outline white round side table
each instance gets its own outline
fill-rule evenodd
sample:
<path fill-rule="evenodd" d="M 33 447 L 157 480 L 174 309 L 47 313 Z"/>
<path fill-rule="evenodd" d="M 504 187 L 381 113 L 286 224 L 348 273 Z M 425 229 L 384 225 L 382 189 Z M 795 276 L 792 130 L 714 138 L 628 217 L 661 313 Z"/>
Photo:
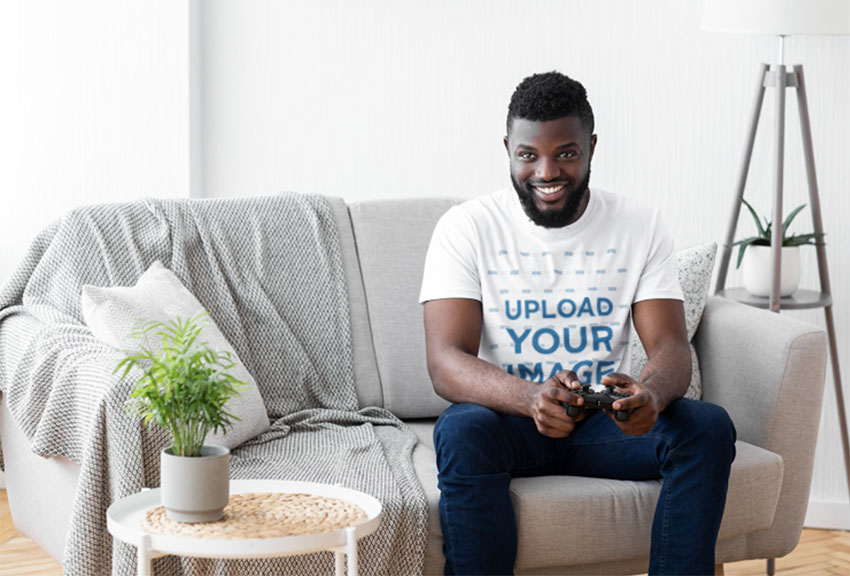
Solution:
<path fill-rule="evenodd" d="M 335 498 L 360 506 L 366 512 L 367 520 L 361 524 L 333 531 L 274 538 L 233 538 L 223 539 L 165 535 L 146 532 L 142 527 L 142 520 L 150 509 L 160 506 L 160 489 L 146 490 L 121 499 L 107 509 L 107 527 L 110 534 L 122 541 L 136 546 L 138 550 L 138 576 L 149 576 L 152 558 L 171 555 L 211 558 L 255 558 L 287 556 L 328 550 L 335 553 L 336 576 L 342 576 L 346 556 L 349 576 L 358 576 L 357 540 L 374 532 L 380 524 L 382 505 L 377 499 L 365 493 L 337 486 L 308 482 L 268 480 L 230 480 L 230 494 L 255 493 L 281 493 L 306 494 Z"/>

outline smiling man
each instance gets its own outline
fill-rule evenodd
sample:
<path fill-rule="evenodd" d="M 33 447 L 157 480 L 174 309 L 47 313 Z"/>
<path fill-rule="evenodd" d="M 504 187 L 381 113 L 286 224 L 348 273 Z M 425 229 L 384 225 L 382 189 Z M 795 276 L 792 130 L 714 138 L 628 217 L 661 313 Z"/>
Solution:
<path fill-rule="evenodd" d="M 592 134 L 593 120 L 591 115 L 585 121 L 576 116 L 563 117 L 547 122 L 536 122 L 521 118 L 509 118 L 508 129 L 511 139 L 506 136 L 504 142 L 511 160 L 511 179 L 525 213 L 535 224 L 548 228 L 560 228 L 575 222 L 585 210 L 589 196 L 590 163 L 596 144 L 596 135 Z M 534 146 L 548 146 L 554 149 L 539 149 Z"/>
<path fill-rule="evenodd" d="M 508 488 L 513 477 L 561 474 L 632 480 L 664 479 L 652 529 L 650 574 L 706 574 L 714 572 L 714 552 L 734 453 L 735 429 L 724 409 L 684 397 L 692 372 L 673 242 L 658 213 L 627 198 L 588 186 L 597 141 L 592 110 L 583 85 L 555 71 L 523 79 L 510 100 L 505 141 L 513 187 L 454 206 L 438 222 L 428 251 L 420 299 L 424 304 L 428 367 L 436 392 L 454 404 L 441 415 L 434 432 L 441 493 L 440 510 L 447 574 L 507 574 L 513 571 L 517 548 L 516 526 Z M 618 421 L 610 411 L 580 411 L 575 418 L 568 416 L 564 406 L 584 403 L 575 391 L 583 385 L 613 385 L 628 398 L 617 400 L 612 408 L 631 412 L 627 421 Z M 632 322 L 647 351 L 648 361 L 637 380 L 630 378 L 628 344 Z M 552 534 L 552 545 L 570 546 Z"/>

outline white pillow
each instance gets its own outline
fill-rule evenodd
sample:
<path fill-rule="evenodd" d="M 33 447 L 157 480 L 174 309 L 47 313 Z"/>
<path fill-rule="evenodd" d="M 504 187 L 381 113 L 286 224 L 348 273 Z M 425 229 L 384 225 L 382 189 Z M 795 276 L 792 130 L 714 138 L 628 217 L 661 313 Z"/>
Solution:
<path fill-rule="evenodd" d="M 679 280 L 684 297 L 685 318 L 689 342 L 694 337 L 702 316 L 712 275 L 716 249 L 716 243 L 708 243 L 676 251 Z M 637 379 L 647 360 L 646 353 L 636 331 L 632 325 L 631 338 L 631 360 L 630 375 Z M 684 397 L 694 399 L 700 399 L 702 395 L 701 375 L 695 349 L 691 343 L 692 380 Z"/>
<path fill-rule="evenodd" d="M 204 307 L 171 271 L 156 260 L 138 280 L 134 287 L 99 287 L 88 285 L 83 286 L 81 300 L 82 313 L 86 323 L 96 338 L 116 349 L 136 351 L 140 349 L 141 341 L 129 337 L 137 321 L 168 323 L 176 318 L 187 319 L 205 311 Z M 226 405 L 227 411 L 239 418 L 225 434 L 210 433 L 204 443 L 234 448 L 268 429 L 270 422 L 260 393 L 254 380 L 212 319 L 208 317 L 200 338 L 213 349 L 220 352 L 229 352 L 235 365 L 229 372 L 233 377 L 248 384 L 237 397 L 230 399 Z"/>

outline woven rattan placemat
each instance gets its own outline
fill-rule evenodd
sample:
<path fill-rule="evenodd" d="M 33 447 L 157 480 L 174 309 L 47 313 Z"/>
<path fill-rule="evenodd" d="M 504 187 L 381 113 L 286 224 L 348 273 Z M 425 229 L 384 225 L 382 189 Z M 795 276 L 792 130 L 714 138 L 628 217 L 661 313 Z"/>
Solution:
<path fill-rule="evenodd" d="M 225 539 L 230 538 L 275 538 L 331 531 L 362 523 L 368 516 L 360 506 L 335 498 L 306 494 L 270 493 L 230 494 L 229 503 L 224 510 L 224 517 L 218 521 L 203 523 L 183 523 L 172 520 L 167 517 L 164 507 L 160 506 L 149 510 L 141 523 L 144 530 L 150 533 L 188 537 Z"/>

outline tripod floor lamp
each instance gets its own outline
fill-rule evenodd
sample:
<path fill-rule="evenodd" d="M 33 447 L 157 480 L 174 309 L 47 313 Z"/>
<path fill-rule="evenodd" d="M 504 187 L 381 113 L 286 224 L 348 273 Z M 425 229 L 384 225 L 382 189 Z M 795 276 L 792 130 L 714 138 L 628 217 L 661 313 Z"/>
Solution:
<path fill-rule="evenodd" d="M 790 297 L 782 298 L 780 292 L 782 231 L 783 195 L 785 98 L 787 89 L 793 88 L 796 92 L 814 233 L 823 234 L 823 229 L 803 69 L 802 65 L 795 65 L 789 73 L 784 62 L 784 37 L 790 35 L 850 35 L 850 0 L 705 0 L 702 24 L 703 29 L 714 31 L 777 35 L 779 44 L 778 63 L 771 67 L 763 63 L 759 71 L 753 108 L 727 232 L 722 248 L 719 271 L 714 293 L 749 304 L 779 312 L 780 308 L 795 309 L 822 307 L 825 311 L 826 325 L 847 480 L 850 490 L 850 448 L 839 366 L 832 310 L 832 298 L 825 250 L 822 241 L 816 247 L 821 291 L 799 290 Z M 773 223 L 771 245 L 772 274 L 769 298 L 751 296 L 742 288 L 724 288 L 735 234 L 764 96 L 766 89 L 775 89 L 775 126 L 773 192 Z M 772 567 L 769 560 L 768 571 L 772 574 Z"/>

